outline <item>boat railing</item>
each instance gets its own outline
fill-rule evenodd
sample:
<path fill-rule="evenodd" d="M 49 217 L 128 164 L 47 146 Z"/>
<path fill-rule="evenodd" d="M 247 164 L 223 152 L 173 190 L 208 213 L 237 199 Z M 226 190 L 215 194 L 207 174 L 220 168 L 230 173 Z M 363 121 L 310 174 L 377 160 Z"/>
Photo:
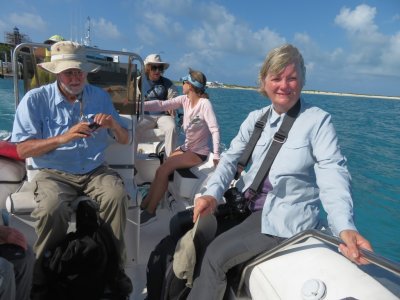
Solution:
<path fill-rule="evenodd" d="M 120 64 L 119 61 L 114 63 L 109 61 L 109 58 L 118 57 L 126 58 L 126 63 L 127 67 L 126 74 L 126 80 L 123 84 L 126 95 L 126 99 L 132 107 L 128 110 L 129 114 L 137 114 L 139 118 L 143 118 L 143 96 L 140 92 L 138 98 L 136 93 L 138 65 L 141 72 L 144 72 L 144 62 L 140 55 L 132 52 L 118 51 L 87 47 L 87 57 L 91 62 L 100 64 L 102 66 L 101 70 L 116 74 L 119 73 L 114 69 L 107 70 L 107 63 Z M 22 56 L 23 73 L 22 77 L 24 80 L 24 92 L 28 91 L 30 86 L 26 83 L 29 78 L 28 73 L 29 68 L 28 63 L 32 64 L 31 68 L 34 75 L 37 79 L 37 62 L 34 50 L 39 48 L 48 49 L 49 45 L 40 43 L 21 43 L 14 48 L 12 60 L 14 79 L 13 83 L 14 85 L 15 107 L 19 105 L 20 97 L 19 80 L 20 78 L 18 70 L 19 66 L 19 61 Z M 118 111 L 118 103 L 113 102 Z M 138 110 L 136 104 L 139 100 Z M 107 92 L 113 92 L 109 88 Z M 105 56 L 107 60 L 102 60 Z M 143 81 L 141 88 L 143 88 Z M 107 78 L 113 78 L 113 76 Z"/>
<path fill-rule="evenodd" d="M 336 237 L 327 234 L 315 229 L 311 229 L 299 233 L 294 236 L 283 241 L 280 245 L 258 256 L 245 266 L 241 274 L 240 280 L 236 292 L 236 296 L 240 297 L 244 295 L 244 284 L 246 279 L 253 268 L 255 266 L 266 261 L 276 254 L 285 250 L 291 246 L 298 243 L 303 241 L 308 238 L 314 238 L 323 242 L 331 245 L 337 247 L 341 244 L 343 244 L 342 240 Z M 397 276 L 400 276 L 400 264 L 387 259 L 375 253 L 365 249 L 360 248 L 360 251 L 363 257 L 373 264 L 392 273 Z"/>

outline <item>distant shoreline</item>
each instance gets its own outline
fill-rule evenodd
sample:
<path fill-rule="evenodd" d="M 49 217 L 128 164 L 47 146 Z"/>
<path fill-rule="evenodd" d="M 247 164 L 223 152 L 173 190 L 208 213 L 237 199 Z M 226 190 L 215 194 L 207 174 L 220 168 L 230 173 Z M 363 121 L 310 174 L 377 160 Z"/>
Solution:
<path fill-rule="evenodd" d="M 377 98 L 393 100 L 400 100 L 400 96 L 392 96 L 372 95 L 359 94 L 345 93 L 329 92 L 315 91 L 311 91 L 303 90 L 302 93 L 307 94 L 317 94 L 324 95 L 343 96 L 357 97 L 368 98 Z"/>
<path fill-rule="evenodd" d="M 316 94 L 320 95 L 339 96 L 362 97 L 363 98 L 376 98 L 394 100 L 400 100 L 400 96 L 388 96 L 374 95 L 356 94 L 348 93 L 328 92 L 309 90 L 303 90 L 302 93 L 305 94 Z M 228 86 L 224 86 L 220 88 L 232 89 L 253 90 L 257 90 L 257 88 L 250 87 L 232 86 Z"/>

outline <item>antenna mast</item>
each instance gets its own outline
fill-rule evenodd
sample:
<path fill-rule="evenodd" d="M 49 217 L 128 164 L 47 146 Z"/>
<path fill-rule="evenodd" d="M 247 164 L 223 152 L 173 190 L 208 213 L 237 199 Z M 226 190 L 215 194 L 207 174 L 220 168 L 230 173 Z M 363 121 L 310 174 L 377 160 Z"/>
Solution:
<path fill-rule="evenodd" d="M 86 34 L 84 38 L 83 43 L 86 46 L 91 46 L 90 28 L 90 18 L 88 15 L 87 19 L 86 28 Z"/>

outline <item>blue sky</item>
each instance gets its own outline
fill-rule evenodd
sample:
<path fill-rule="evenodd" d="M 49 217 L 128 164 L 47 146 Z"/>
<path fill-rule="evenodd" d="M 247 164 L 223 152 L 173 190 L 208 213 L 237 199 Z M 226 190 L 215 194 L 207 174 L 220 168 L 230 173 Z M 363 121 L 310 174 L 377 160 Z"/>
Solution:
<path fill-rule="evenodd" d="M 241 85 L 255 86 L 261 63 L 270 49 L 283 43 L 292 43 L 300 49 L 306 62 L 307 78 L 305 89 L 314 90 L 396 96 L 400 96 L 400 0 L 367 0 L 363 1 L 349 0 L 289 0 L 285 1 L 255 0 L 217 0 L 213 1 L 189 0 L 121 0 L 107 1 L 77 0 L 16 0 L 10 1 L 2 0 L 0 15 L 0 32 L 10 31 L 15 25 L 35 42 L 41 42 L 53 34 L 60 34 L 69 39 L 80 41 L 84 34 L 87 17 L 91 18 L 91 44 L 105 49 L 122 50 L 138 53 L 144 58 L 151 53 L 160 53 L 163 59 L 171 64 L 165 75 L 175 80 L 186 74 L 189 67 L 203 71 L 209 80 Z"/>

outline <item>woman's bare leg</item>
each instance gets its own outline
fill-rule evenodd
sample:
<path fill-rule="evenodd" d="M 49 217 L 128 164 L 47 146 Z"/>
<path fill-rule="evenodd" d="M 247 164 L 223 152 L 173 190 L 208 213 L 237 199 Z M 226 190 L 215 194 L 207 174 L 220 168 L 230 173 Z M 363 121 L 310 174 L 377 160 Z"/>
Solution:
<path fill-rule="evenodd" d="M 166 191 L 168 187 L 168 179 L 169 175 L 173 173 L 176 169 L 183 168 L 188 168 L 192 167 L 201 163 L 203 161 L 194 153 L 189 151 L 185 152 L 179 150 L 172 153 L 170 157 L 158 168 L 156 172 L 155 177 L 150 187 L 149 192 L 145 199 L 142 201 L 141 207 L 146 209 L 150 213 L 154 213 L 156 209 L 158 204 L 162 198 Z"/>

